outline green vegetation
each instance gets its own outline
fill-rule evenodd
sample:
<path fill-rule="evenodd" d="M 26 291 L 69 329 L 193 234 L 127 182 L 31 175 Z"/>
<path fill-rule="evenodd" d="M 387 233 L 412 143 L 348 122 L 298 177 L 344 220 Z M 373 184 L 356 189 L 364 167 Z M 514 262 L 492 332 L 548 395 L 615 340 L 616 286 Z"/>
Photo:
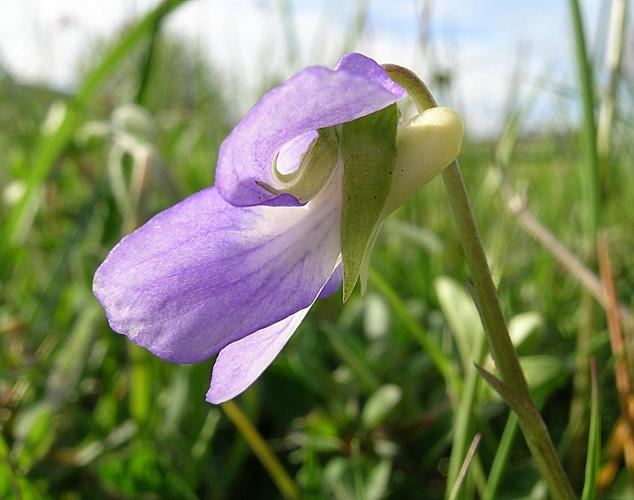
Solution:
<path fill-rule="evenodd" d="M 263 498 L 292 497 L 348 499 L 413 498 L 546 498 L 546 489 L 509 406 L 479 376 L 474 363 L 495 374 L 472 295 L 470 276 L 442 180 L 435 179 L 385 223 L 376 243 L 365 298 L 355 292 L 344 306 L 340 293 L 318 303 L 281 355 L 254 386 L 229 406 L 215 407 L 204 402 L 211 362 L 190 366 L 169 365 L 112 333 L 91 291 L 92 273 L 119 238 L 159 211 L 211 183 L 218 147 L 239 117 L 221 89 L 224 76 L 190 45 L 162 34 L 161 19 L 182 2 L 167 0 L 119 39 L 107 42 L 88 62 L 77 95 L 64 95 L 46 88 L 22 84 L 0 71 L 0 498 Z M 498 140 L 465 143 L 460 162 L 506 318 L 529 386 L 576 491 L 582 498 L 631 498 L 634 494 L 634 415 L 629 414 L 634 338 L 634 213 L 633 126 L 630 100 L 634 83 L 619 64 L 610 66 L 609 85 L 611 147 L 598 166 L 587 121 L 604 105 L 601 91 L 589 96 L 602 82 L 586 63 L 578 78 L 586 80 L 572 96 L 586 113 L 577 130 L 562 131 L 558 125 L 539 134 L 522 134 L 527 110 L 540 103 L 544 89 L 522 102 L 515 96 Z M 365 23 L 361 1 L 347 43 L 354 45 Z M 290 2 L 281 2 L 287 40 L 295 40 Z M 595 232 L 601 239 L 599 259 L 591 249 Z M 297 50 L 289 49 L 290 64 L 296 64 Z"/>

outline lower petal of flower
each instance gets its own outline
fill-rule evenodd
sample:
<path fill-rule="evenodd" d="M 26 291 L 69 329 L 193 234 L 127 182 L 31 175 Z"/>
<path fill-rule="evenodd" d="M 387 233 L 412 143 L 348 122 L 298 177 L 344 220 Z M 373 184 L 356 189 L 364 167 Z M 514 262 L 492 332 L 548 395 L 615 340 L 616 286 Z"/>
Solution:
<path fill-rule="evenodd" d="M 300 325 L 312 305 L 266 328 L 262 329 L 228 345 L 220 351 L 213 368 L 210 387 L 205 399 L 212 404 L 219 404 L 234 398 L 251 386 L 274 360 Z M 335 292 L 341 287 L 343 276 L 342 264 L 338 264 L 331 276 L 315 300 L 329 296 Z"/>
<path fill-rule="evenodd" d="M 158 215 L 119 243 L 96 272 L 93 285 L 94 293 L 103 305 L 112 328 L 158 356 L 173 362 L 190 363 L 208 358 L 229 344 L 280 321 L 311 305 L 330 277 L 340 255 L 341 180 L 339 175 L 333 175 L 331 182 L 314 200 L 302 207 L 235 207 L 224 201 L 214 188 L 204 189 Z"/>
<path fill-rule="evenodd" d="M 309 310 L 310 306 L 266 328 L 260 330 L 227 346 L 220 351 L 213 368 L 211 382 L 206 398 L 209 403 L 219 404 L 238 396 L 257 380 L 264 371 L 273 361 L 291 337 L 305 317 Z"/>
<path fill-rule="evenodd" d="M 341 287 L 343 279 L 343 267 L 341 263 L 339 263 L 332 274 L 328 281 L 321 291 L 319 295 L 318 299 L 325 298 L 333 294 Z"/>

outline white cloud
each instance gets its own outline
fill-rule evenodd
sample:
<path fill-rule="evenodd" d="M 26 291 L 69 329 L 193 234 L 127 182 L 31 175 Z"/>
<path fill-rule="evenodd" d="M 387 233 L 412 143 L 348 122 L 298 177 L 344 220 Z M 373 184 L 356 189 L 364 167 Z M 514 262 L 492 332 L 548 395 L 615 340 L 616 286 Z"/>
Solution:
<path fill-rule="evenodd" d="M 391 62 L 408 66 L 428 77 L 434 69 L 449 70 L 454 78 L 454 91 L 446 103 L 461 108 L 470 131 L 478 133 L 492 133 L 499 129 L 512 72 L 517 65 L 518 54 L 523 54 L 520 64 L 524 78 L 522 89 L 524 96 L 550 67 L 557 77 L 574 78 L 569 20 L 566 3 L 547 0 L 519 1 L 493 0 L 429 0 L 434 4 L 431 28 L 435 58 L 422 59 L 417 40 L 421 3 L 414 0 L 368 0 L 369 11 L 365 33 L 358 41 L 357 49 L 382 62 Z M 288 0 L 293 12 L 295 37 L 298 43 L 296 67 L 289 66 L 285 27 L 278 0 L 198 0 L 188 2 L 169 18 L 166 29 L 190 39 L 206 51 L 235 95 L 240 109 L 245 111 L 272 77 L 285 77 L 307 64 L 332 64 L 340 54 L 355 19 L 357 2 L 332 0 Z M 42 80 L 61 87 L 72 87 L 75 83 L 77 64 L 96 40 L 112 35 L 128 21 L 141 15 L 159 2 L 155 0 L 1 0 L 0 5 L 0 58 L 13 74 L 24 80 Z M 599 0 L 586 0 L 583 5 L 589 27 L 597 26 Z"/>

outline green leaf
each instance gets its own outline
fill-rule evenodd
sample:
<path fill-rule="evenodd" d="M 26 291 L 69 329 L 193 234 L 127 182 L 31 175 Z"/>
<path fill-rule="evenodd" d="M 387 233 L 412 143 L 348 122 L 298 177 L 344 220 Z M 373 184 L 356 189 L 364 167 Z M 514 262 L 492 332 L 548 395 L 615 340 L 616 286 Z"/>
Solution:
<path fill-rule="evenodd" d="M 541 396 L 547 396 L 559 387 L 567 379 L 566 369 L 565 365 L 557 357 L 549 355 L 532 355 L 530 356 L 524 356 L 520 357 L 520 364 L 523 370 L 531 392 L 537 393 Z"/>
<path fill-rule="evenodd" d="M 365 333 L 369 339 L 377 339 L 386 337 L 390 331 L 390 311 L 389 306 L 381 295 L 377 294 L 369 294 L 364 302 L 364 315 L 363 320 Z"/>
<path fill-rule="evenodd" d="M 381 215 L 392 183 L 396 154 L 396 136 L 398 116 L 398 107 L 394 104 L 381 110 L 343 125 L 342 130 L 340 152 L 343 163 L 343 202 L 341 223 L 343 272 L 343 301 L 347 301 L 361 273 L 362 289 L 365 290 L 365 272 L 373 244 L 376 238 L 381 221 Z"/>
<path fill-rule="evenodd" d="M 15 429 L 15 437 L 16 441 L 13 452 L 16 458 L 17 465 L 23 470 L 28 470 L 48 453 L 55 439 L 56 432 L 53 423 L 54 409 L 51 404 L 44 402 L 40 402 L 18 414 L 16 418 Z"/>
<path fill-rule="evenodd" d="M 362 417 L 363 426 L 367 429 L 375 429 L 385 422 L 391 413 L 400 402 L 402 398 L 402 391 L 397 385 L 391 384 L 386 384 L 377 390 L 368 400 L 363 408 Z"/>
<path fill-rule="evenodd" d="M 391 461 L 387 460 L 383 460 L 373 467 L 368 476 L 366 489 L 367 500 L 380 500 L 386 497 L 387 495 L 392 466 Z"/>
<path fill-rule="evenodd" d="M 324 489 L 328 497 L 340 500 L 353 500 L 356 498 L 353 477 L 352 467 L 348 459 L 341 457 L 335 457 L 328 462 L 324 469 L 322 480 Z"/>
<path fill-rule="evenodd" d="M 530 311 L 528 312 L 521 313 L 511 318 L 509 325 L 509 333 L 514 346 L 517 348 L 538 328 L 543 324 L 543 318 L 538 312 Z"/>
<path fill-rule="evenodd" d="M 434 282 L 434 287 L 442 310 L 446 318 L 459 350 L 464 367 L 468 366 L 473 361 L 472 357 L 484 336 L 484 333 L 477 309 L 468 293 L 453 279 L 446 277 L 439 277 Z"/>

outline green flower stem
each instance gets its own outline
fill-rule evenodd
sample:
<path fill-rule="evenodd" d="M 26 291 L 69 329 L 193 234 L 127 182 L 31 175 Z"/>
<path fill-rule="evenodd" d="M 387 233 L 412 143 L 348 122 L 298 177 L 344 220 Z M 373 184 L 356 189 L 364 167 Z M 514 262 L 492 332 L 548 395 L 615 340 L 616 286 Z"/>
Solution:
<path fill-rule="evenodd" d="M 576 498 L 569 480 L 563 469 L 545 424 L 534 403 L 507 328 L 474 217 L 462 175 L 457 162 L 455 161 L 443 171 L 443 180 L 448 193 L 452 210 L 462 242 L 467 264 L 472 276 L 478 307 L 491 352 L 504 383 L 512 394 L 519 423 L 542 478 L 546 481 L 552 498 L 556 500 Z M 435 100 L 423 82 L 411 71 L 396 65 L 384 65 L 385 69 L 395 81 L 405 87 L 420 112 L 437 105 Z"/>
<path fill-rule="evenodd" d="M 251 449 L 258 458 L 276 484 L 279 490 L 285 499 L 295 499 L 300 498 L 300 493 L 298 488 L 262 437 L 236 403 L 231 400 L 222 404 L 221 406 L 226 415 L 232 422 L 241 434 Z"/>

